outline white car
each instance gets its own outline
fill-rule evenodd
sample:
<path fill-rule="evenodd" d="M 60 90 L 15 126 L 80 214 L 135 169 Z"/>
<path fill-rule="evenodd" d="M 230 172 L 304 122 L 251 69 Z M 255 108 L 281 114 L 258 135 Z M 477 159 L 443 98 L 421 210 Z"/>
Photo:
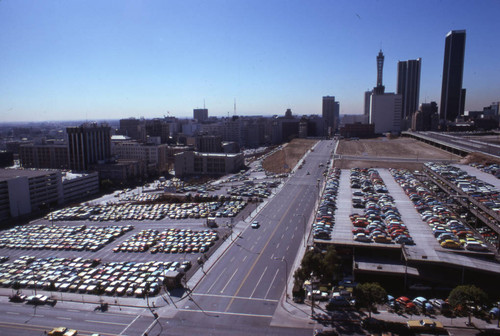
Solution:
<path fill-rule="evenodd" d="M 254 221 L 253 223 L 252 221 L 251 227 L 254 228 L 259 228 L 260 226 L 259 222 L 258 221 Z"/>

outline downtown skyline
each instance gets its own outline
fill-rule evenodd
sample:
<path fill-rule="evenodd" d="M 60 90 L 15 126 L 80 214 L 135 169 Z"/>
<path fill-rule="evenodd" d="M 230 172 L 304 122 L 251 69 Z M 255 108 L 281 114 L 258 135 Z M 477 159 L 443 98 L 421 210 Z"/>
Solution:
<path fill-rule="evenodd" d="M 0 47 L 0 121 L 27 121 L 116 119 L 131 117 L 155 118 L 169 115 L 181 118 L 192 117 L 193 109 L 207 106 L 210 116 L 225 116 L 233 114 L 235 99 L 237 115 L 282 115 L 288 107 L 295 114 L 321 114 L 322 96 L 333 95 L 339 101 L 341 114 L 363 114 L 363 93 L 376 85 L 376 56 L 381 48 L 385 57 L 383 77 L 386 92 L 396 92 L 398 61 L 422 58 L 420 90 L 420 102 L 440 101 L 445 37 L 450 30 L 467 30 L 463 85 L 468 91 L 464 110 L 478 110 L 500 99 L 499 91 L 500 61 L 497 56 L 500 48 L 495 42 L 499 37 L 499 29 L 484 22 L 495 22 L 500 5 L 497 1 L 422 1 L 418 2 L 374 1 L 323 1 L 305 2 L 295 1 L 247 2 L 215 1 L 208 3 L 196 1 L 178 3 L 157 1 L 146 2 L 126 1 L 60 3 L 55 1 L 1 1 L 0 6 Z"/>

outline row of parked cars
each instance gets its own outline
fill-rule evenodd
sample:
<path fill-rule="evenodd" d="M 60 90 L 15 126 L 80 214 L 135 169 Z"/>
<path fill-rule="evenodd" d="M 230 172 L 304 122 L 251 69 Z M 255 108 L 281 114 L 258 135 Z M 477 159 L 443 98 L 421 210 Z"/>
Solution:
<path fill-rule="evenodd" d="M 52 257 L 37 259 L 31 256 L 23 256 L 11 263 L 0 263 L 0 285 L 4 287 L 12 287 L 17 289 L 28 288 L 66 292 L 76 292 L 84 294 L 101 294 L 123 296 L 123 295 L 134 296 L 154 295 L 158 294 L 165 281 L 165 272 L 170 271 L 178 271 L 185 272 L 192 266 L 188 260 L 183 263 L 173 262 L 150 261 L 145 263 L 124 261 L 120 262 L 101 263 L 99 259 L 68 258 Z"/>
<path fill-rule="evenodd" d="M 470 165 L 484 172 L 491 174 L 500 179 L 500 164 L 494 163 L 481 164 L 477 163 L 471 163 Z"/>
<path fill-rule="evenodd" d="M 160 231 L 152 229 L 143 230 L 131 237 L 114 248 L 112 252 L 144 252 L 149 251 L 153 253 L 204 253 L 208 251 L 211 246 L 213 246 L 218 239 L 218 235 L 216 231 L 207 229 L 200 231 L 195 231 L 188 229 L 172 229 Z"/>
<path fill-rule="evenodd" d="M 498 215 L 500 215 L 500 191 L 494 186 L 479 179 L 474 176 L 469 175 L 466 171 L 454 166 L 440 163 L 434 163 L 430 162 L 425 164 L 426 167 L 443 178 L 455 185 L 463 192 L 494 212 Z"/>
<path fill-rule="evenodd" d="M 388 191 L 378 172 L 374 169 L 365 169 L 353 168 L 351 171 L 351 185 L 360 186 L 354 189 L 362 189 L 363 191 L 354 191 L 352 196 L 358 196 L 358 198 L 363 205 L 364 210 L 364 214 L 351 214 L 350 218 L 354 228 L 352 231 L 353 235 L 353 240 L 360 242 L 372 242 L 388 244 L 394 243 L 412 245 L 414 243 L 406 226 L 404 223 L 392 197 L 387 194 Z M 353 200 L 353 207 L 355 203 Z"/>
<path fill-rule="evenodd" d="M 325 188 L 320 201 L 315 221 L 313 224 L 313 235 L 314 239 L 331 240 L 331 233 L 335 224 L 334 216 L 336 208 L 336 201 L 338 190 L 341 171 L 339 168 L 332 168 L 327 174 Z"/>
<path fill-rule="evenodd" d="M 227 190 L 227 194 L 237 196 L 252 197 L 267 198 L 271 195 L 272 189 L 278 186 L 278 182 L 262 182 L 254 184 L 249 181 L 242 184 L 244 185 L 233 186 Z"/>
<path fill-rule="evenodd" d="M 90 251 L 96 251 L 113 241 L 127 232 L 133 229 L 132 225 L 117 226 L 90 226 L 82 225 L 76 226 L 60 225 L 56 226 L 38 225 L 28 225 L 26 226 L 18 226 L 0 233 L 0 248 L 18 249 L 57 250 Z"/>
<path fill-rule="evenodd" d="M 67 208 L 52 212 L 45 217 L 47 220 L 56 221 L 86 220 L 95 221 L 145 220 L 160 220 L 167 217 L 171 219 L 202 218 L 206 218 L 210 216 L 214 216 L 217 212 L 221 213 L 225 217 L 234 217 L 246 206 L 246 202 L 241 199 L 233 200 L 206 202 L 172 203 L 140 204 L 131 204 L 133 203 L 121 204 L 98 205 L 90 206 L 86 205 Z"/>
<path fill-rule="evenodd" d="M 395 298 L 389 295 L 387 297 L 387 303 L 391 308 L 404 310 L 415 313 L 435 314 L 437 313 L 446 314 L 451 312 L 451 307 L 445 300 L 433 298 L 428 300 L 424 297 L 420 296 L 416 297 L 412 300 L 406 296 L 402 296 Z"/>
<path fill-rule="evenodd" d="M 444 248 L 451 249 L 466 249 L 471 251 L 486 252 L 488 248 L 481 239 L 477 237 L 471 229 L 461 221 L 460 217 L 456 215 L 447 207 L 409 171 L 405 169 L 390 169 L 391 173 L 413 203 L 416 209 L 420 214 L 423 221 L 427 222 L 439 244 Z"/>

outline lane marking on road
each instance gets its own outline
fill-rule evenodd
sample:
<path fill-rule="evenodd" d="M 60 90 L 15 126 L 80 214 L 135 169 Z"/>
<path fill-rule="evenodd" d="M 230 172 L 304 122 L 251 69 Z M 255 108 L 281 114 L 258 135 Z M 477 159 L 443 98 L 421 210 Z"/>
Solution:
<path fill-rule="evenodd" d="M 65 317 L 57 316 L 56 319 L 66 320 L 70 320 L 73 318 L 67 317 Z"/>
<path fill-rule="evenodd" d="M 218 281 L 220 278 L 225 272 L 227 268 L 227 266 L 219 275 L 215 281 L 213 283 L 207 291 L 208 292 L 210 292 L 214 286 L 218 283 Z"/>
<path fill-rule="evenodd" d="M 248 255 L 245 255 L 242 261 L 243 261 L 243 262 L 247 259 Z"/>
<path fill-rule="evenodd" d="M 286 249 L 286 251 L 288 251 L 290 246 L 289 244 Z"/>
<path fill-rule="evenodd" d="M 264 297 L 267 298 L 268 295 L 270 290 L 271 289 L 274 282 L 276 278 L 278 273 L 279 273 L 279 267 L 276 271 L 274 276 L 272 280 L 266 293 Z"/>
<path fill-rule="evenodd" d="M 230 262 L 233 262 L 235 258 L 234 255 L 230 260 Z"/>
<path fill-rule="evenodd" d="M 20 315 L 20 313 L 16 312 L 6 312 L 6 314 L 13 315 Z"/>
<path fill-rule="evenodd" d="M 98 323 L 105 324 L 116 325 L 127 326 L 130 324 L 125 323 L 111 322 L 107 321 L 89 320 L 83 320 L 86 322 L 93 323 Z M 138 318 L 140 316 L 139 314 Z M 133 323 L 133 322 L 134 321 L 130 322 Z"/>
<path fill-rule="evenodd" d="M 120 333 L 119 335 L 123 335 L 128 328 L 142 315 L 140 314 L 138 314 L 135 319 L 130 322 Z"/>
<path fill-rule="evenodd" d="M 211 294 L 207 294 L 193 293 L 192 296 L 201 296 L 210 297 L 223 298 L 227 298 L 243 300 L 256 301 L 275 302 L 276 304 L 280 300 L 260 298 L 254 297 L 256 298 L 249 297 L 235 296 L 227 295 Z"/>
<path fill-rule="evenodd" d="M 212 314 L 230 315 L 237 316 L 256 317 L 267 318 L 271 318 L 274 316 L 272 315 L 263 315 L 259 314 L 241 313 L 227 312 L 217 311 L 211 311 L 203 310 L 205 311 L 195 310 L 183 309 L 179 309 L 179 311 L 192 312 L 197 312 L 207 314 L 207 313 Z"/>
<path fill-rule="evenodd" d="M 248 271 L 246 275 L 240 284 L 240 285 L 235 293 L 235 296 L 237 296 L 256 265 L 264 253 L 260 253 Z M 276 232 L 283 222 L 286 216 L 283 216 L 276 226 L 275 227 L 273 231 L 269 236 L 268 240 L 264 246 L 261 250 L 261 252 L 265 251 L 265 250 L 271 241 L 274 236 Z M 288 213 L 294 204 L 294 203 L 299 196 L 301 194 L 297 193 L 296 195 L 290 203 L 290 204 L 285 213 Z M 233 298 L 229 303 L 225 310 L 225 312 L 227 312 L 231 306 L 234 300 Z"/>
<path fill-rule="evenodd" d="M 280 244 L 279 242 L 276 246 L 276 249 L 278 249 L 280 245 Z"/>
<path fill-rule="evenodd" d="M 68 312 L 81 312 L 79 310 L 73 309 L 67 309 Z"/>
<path fill-rule="evenodd" d="M 268 267 L 266 266 L 259 279 L 255 287 L 250 296 L 251 297 L 253 297 L 254 294 L 262 279 L 264 275 L 267 270 Z"/>
<path fill-rule="evenodd" d="M 223 293 L 226 288 L 231 281 L 232 279 L 235 275 L 238 270 L 238 268 L 236 268 L 236 269 L 226 284 L 220 292 L 221 293 Z"/>

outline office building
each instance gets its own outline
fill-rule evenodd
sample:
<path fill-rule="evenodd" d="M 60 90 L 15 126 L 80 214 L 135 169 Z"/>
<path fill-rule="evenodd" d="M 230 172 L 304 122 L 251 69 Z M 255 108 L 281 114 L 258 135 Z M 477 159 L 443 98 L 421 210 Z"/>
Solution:
<path fill-rule="evenodd" d="M 63 203 L 63 194 L 61 172 L 57 170 L 8 169 L 0 169 L 0 222 L 12 218 L 28 215 L 33 212 L 49 209 Z"/>
<path fill-rule="evenodd" d="M 68 146 L 64 143 L 59 144 L 37 144 L 21 145 L 19 148 L 19 154 L 20 166 L 24 168 L 36 168 L 59 169 L 69 169 L 68 154 Z"/>
<path fill-rule="evenodd" d="M 142 167 L 141 171 L 148 174 L 162 174 L 166 172 L 168 168 L 167 161 L 167 153 L 168 145 L 166 144 L 140 143 L 136 141 L 122 141 L 115 143 L 113 149 L 113 153 L 119 161 L 138 161 Z"/>
<path fill-rule="evenodd" d="M 88 199 L 92 195 L 99 193 L 99 177 L 97 172 L 93 172 L 88 174 L 77 174 L 69 172 L 62 172 L 62 180 L 63 198 L 63 202 L 66 204 L 79 201 L 83 199 Z"/>
<path fill-rule="evenodd" d="M 193 119 L 195 119 L 199 122 L 202 122 L 207 120 L 208 118 L 208 109 L 204 108 L 202 109 L 193 109 Z"/>
<path fill-rule="evenodd" d="M 411 129 L 414 131 L 434 131 L 438 129 L 439 119 L 437 104 L 435 101 L 430 103 L 421 103 L 419 110 L 413 113 L 412 118 Z"/>
<path fill-rule="evenodd" d="M 103 163 L 110 160 L 111 156 L 111 142 L 110 127 L 103 124 L 99 126 L 95 123 L 89 123 L 76 127 L 69 127 L 66 129 L 68 138 L 68 143 L 69 165 L 71 170 L 78 171 L 86 171 L 92 169 L 92 166 L 99 163 Z"/>
<path fill-rule="evenodd" d="M 465 29 L 464 30 L 451 31 L 446 35 L 443 70 L 440 112 L 440 118 L 444 121 L 455 121 L 458 116 L 463 115 L 465 103 L 465 91 L 462 87 L 465 49 L 466 33 Z"/>
<path fill-rule="evenodd" d="M 338 130 L 339 114 L 339 102 L 335 101 L 335 96 L 324 96 L 322 106 L 322 115 L 324 122 L 325 126 L 324 133 L 326 136 L 330 136 L 334 134 Z"/>
<path fill-rule="evenodd" d="M 145 120 L 141 119 L 131 118 L 126 119 L 120 119 L 119 124 L 120 122 L 119 134 L 127 136 L 132 139 L 144 142 L 146 141 L 146 135 Z"/>
<path fill-rule="evenodd" d="M 191 175 L 223 175 L 237 172 L 244 167 L 244 157 L 242 153 L 232 154 L 208 153 L 203 153 L 188 151 L 175 154 L 175 176 L 179 177 Z"/>
<path fill-rule="evenodd" d="M 401 118 L 402 100 L 401 95 L 393 93 L 386 93 L 382 94 L 371 94 L 370 114 L 369 123 L 375 125 L 374 131 L 376 134 L 380 134 L 389 132 L 394 133 L 399 133 L 401 130 Z"/>
<path fill-rule="evenodd" d="M 413 113 L 417 111 L 419 102 L 420 81 L 421 65 L 421 57 L 415 60 L 401 61 L 398 62 L 397 89 L 397 94 L 400 94 L 402 98 L 402 112 L 401 119 L 404 120 L 410 118 Z"/>

